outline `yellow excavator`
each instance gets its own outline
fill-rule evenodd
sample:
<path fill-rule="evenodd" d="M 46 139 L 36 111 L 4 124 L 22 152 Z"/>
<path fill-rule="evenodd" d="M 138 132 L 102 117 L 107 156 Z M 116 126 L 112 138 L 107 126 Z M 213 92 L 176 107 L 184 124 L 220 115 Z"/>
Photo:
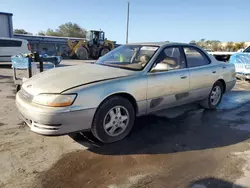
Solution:
<path fill-rule="evenodd" d="M 68 45 L 70 49 L 70 53 L 69 54 L 70 58 L 75 59 L 79 59 L 83 60 L 88 59 L 98 59 L 99 57 L 104 55 L 115 48 L 115 43 L 112 41 L 108 40 L 105 38 L 105 34 L 103 31 L 91 30 L 87 32 L 86 39 L 80 40 L 76 41 L 78 40 L 72 41 L 73 40 L 68 40 Z"/>

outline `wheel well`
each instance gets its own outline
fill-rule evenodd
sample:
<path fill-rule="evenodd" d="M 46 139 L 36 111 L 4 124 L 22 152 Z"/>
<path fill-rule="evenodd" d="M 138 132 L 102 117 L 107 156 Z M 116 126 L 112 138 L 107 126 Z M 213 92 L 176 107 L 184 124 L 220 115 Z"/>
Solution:
<path fill-rule="evenodd" d="M 111 95 L 107 97 L 104 101 L 110 98 L 111 97 L 116 96 L 120 96 L 124 98 L 125 98 L 130 101 L 134 108 L 136 115 L 138 112 L 138 108 L 135 98 L 131 95 L 127 93 L 118 93 Z"/>
<path fill-rule="evenodd" d="M 218 81 L 217 79 L 217 82 L 221 82 L 223 86 L 223 93 L 225 93 L 226 89 L 226 84 L 224 80 L 223 79 L 219 79 Z"/>

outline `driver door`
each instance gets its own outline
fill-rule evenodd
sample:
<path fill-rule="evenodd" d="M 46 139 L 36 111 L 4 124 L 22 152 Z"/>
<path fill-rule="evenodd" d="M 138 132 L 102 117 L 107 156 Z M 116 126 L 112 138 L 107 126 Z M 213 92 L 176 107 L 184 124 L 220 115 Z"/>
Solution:
<path fill-rule="evenodd" d="M 153 67 L 148 74 L 147 100 L 147 112 L 149 113 L 171 107 L 180 105 L 188 102 L 189 94 L 189 82 L 190 78 L 189 71 L 186 67 L 186 64 L 182 48 L 176 46 L 171 47 L 167 47 L 160 53 L 155 62 Z M 157 69 L 157 64 L 161 65 L 168 68 L 162 69 Z"/>

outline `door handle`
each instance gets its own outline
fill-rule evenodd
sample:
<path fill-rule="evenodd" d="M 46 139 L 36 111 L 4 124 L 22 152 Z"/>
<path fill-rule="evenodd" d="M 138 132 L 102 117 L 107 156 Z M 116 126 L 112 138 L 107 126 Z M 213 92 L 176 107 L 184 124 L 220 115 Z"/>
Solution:
<path fill-rule="evenodd" d="M 185 75 L 180 75 L 180 78 L 183 79 L 187 78 L 187 76 Z"/>
<path fill-rule="evenodd" d="M 213 69 L 212 73 L 216 73 L 215 69 L 214 71 Z"/>

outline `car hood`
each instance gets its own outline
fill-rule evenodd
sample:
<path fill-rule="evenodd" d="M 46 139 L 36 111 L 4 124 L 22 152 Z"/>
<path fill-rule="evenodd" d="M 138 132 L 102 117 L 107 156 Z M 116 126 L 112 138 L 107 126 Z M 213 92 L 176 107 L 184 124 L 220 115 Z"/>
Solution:
<path fill-rule="evenodd" d="M 42 93 L 60 93 L 70 88 L 79 86 L 95 82 L 116 78 L 129 76 L 134 74 L 136 72 L 123 69 L 94 64 L 89 64 L 84 64 L 74 66 L 60 67 L 45 71 L 41 73 L 34 76 L 23 83 L 22 88 L 30 94 L 35 95 Z"/>

